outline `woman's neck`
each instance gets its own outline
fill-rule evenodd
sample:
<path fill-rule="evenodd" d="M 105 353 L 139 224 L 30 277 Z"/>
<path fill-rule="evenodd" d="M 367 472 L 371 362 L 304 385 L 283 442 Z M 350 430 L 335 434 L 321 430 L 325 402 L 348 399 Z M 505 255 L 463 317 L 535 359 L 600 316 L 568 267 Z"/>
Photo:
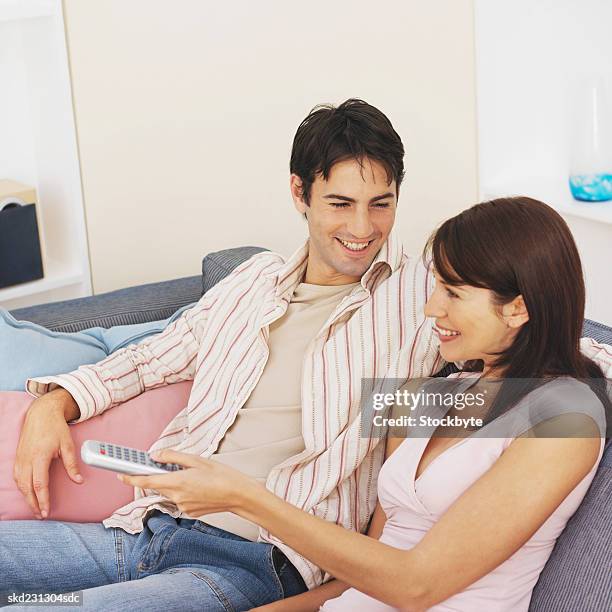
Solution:
<path fill-rule="evenodd" d="M 505 368 L 495 366 L 494 364 L 485 362 L 483 368 L 481 378 L 503 378 L 504 374 Z"/>

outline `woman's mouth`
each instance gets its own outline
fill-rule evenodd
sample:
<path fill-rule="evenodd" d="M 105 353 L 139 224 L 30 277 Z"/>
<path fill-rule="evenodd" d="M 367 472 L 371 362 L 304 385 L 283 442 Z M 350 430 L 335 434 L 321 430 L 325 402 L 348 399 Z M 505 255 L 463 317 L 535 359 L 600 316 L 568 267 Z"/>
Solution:
<path fill-rule="evenodd" d="M 375 240 L 363 241 L 349 241 L 340 239 L 336 237 L 336 239 L 341 246 L 344 251 L 351 256 L 360 256 L 367 252 L 370 246 Z"/>
<path fill-rule="evenodd" d="M 442 327 L 434 323 L 433 329 L 438 335 L 441 342 L 449 342 L 454 340 L 460 336 L 460 332 Z"/>

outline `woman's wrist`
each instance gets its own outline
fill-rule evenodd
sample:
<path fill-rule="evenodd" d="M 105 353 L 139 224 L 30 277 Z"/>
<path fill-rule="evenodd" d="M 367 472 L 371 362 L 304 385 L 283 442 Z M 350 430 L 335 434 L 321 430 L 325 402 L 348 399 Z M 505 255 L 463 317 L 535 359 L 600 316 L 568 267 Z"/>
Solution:
<path fill-rule="evenodd" d="M 235 493 L 231 511 L 250 521 L 258 524 L 265 528 L 266 518 L 267 513 L 266 508 L 278 498 L 266 488 L 264 484 L 250 478 Z"/>
<path fill-rule="evenodd" d="M 233 493 L 230 511 L 250 520 L 258 518 L 262 503 L 267 496 L 274 496 L 268 491 L 265 486 L 254 479 L 249 478 Z"/>

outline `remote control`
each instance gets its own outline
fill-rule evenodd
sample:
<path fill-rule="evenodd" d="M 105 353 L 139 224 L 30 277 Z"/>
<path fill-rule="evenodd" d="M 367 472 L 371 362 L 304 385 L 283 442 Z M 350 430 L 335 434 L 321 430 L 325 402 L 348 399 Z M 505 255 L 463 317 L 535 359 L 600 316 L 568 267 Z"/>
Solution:
<path fill-rule="evenodd" d="M 182 465 L 159 463 L 152 460 L 147 452 L 140 450 L 113 444 L 92 440 L 86 440 L 81 446 L 81 457 L 84 462 L 95 467 L 132 475 L 144 475 L 161 474 L 184 469 Z"/>

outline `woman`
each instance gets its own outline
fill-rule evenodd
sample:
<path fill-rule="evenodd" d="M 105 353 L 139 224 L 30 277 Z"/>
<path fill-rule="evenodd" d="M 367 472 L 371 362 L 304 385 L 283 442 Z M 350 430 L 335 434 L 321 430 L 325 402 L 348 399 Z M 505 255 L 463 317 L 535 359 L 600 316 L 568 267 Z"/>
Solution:
<path fill-rule="evenodd" d="M 449 362 L 466 362 L 464 376 L 481 393 L 491 392 L 493 399 L 468 409 L 450 408 L 447 416 L 462 414 L 483 419 L 477 432 L 437 429 L 421 430 L 407 439 L 389 437 L 385 462 L 378 480 L 379 501 L 366 537 L 310 515 L 274 496 L 258 483 L 218 463 L 166 450 L 158 459 L 191 467 L 179 474 L 148 477 L 120 477 L 126 483 L 159 490 L 190 516 L 228 510 L 259 524 L 337 579 L 312 591 L 267 607 L 284 610 L 321 609 L 327 612 L 362 610 L 527 610 L 533 588 L 559 534 L 580 503 L 594 475 L 603 450 L 603 404 L 609 408 L 601 369 L 579 352 L 585 296 L 580 260 L 570 232 L 562 218 L 545 204 L 528 198 L 511 198 L 479 204 L 445 222 L 433 235 L 428 246 L 438 280 L 424 314 L 434 319 L 442 356 Z M 565 410 L 549 412 L 558 403 Z M 591 388 L 575 379 L 588 379 Z"/>

